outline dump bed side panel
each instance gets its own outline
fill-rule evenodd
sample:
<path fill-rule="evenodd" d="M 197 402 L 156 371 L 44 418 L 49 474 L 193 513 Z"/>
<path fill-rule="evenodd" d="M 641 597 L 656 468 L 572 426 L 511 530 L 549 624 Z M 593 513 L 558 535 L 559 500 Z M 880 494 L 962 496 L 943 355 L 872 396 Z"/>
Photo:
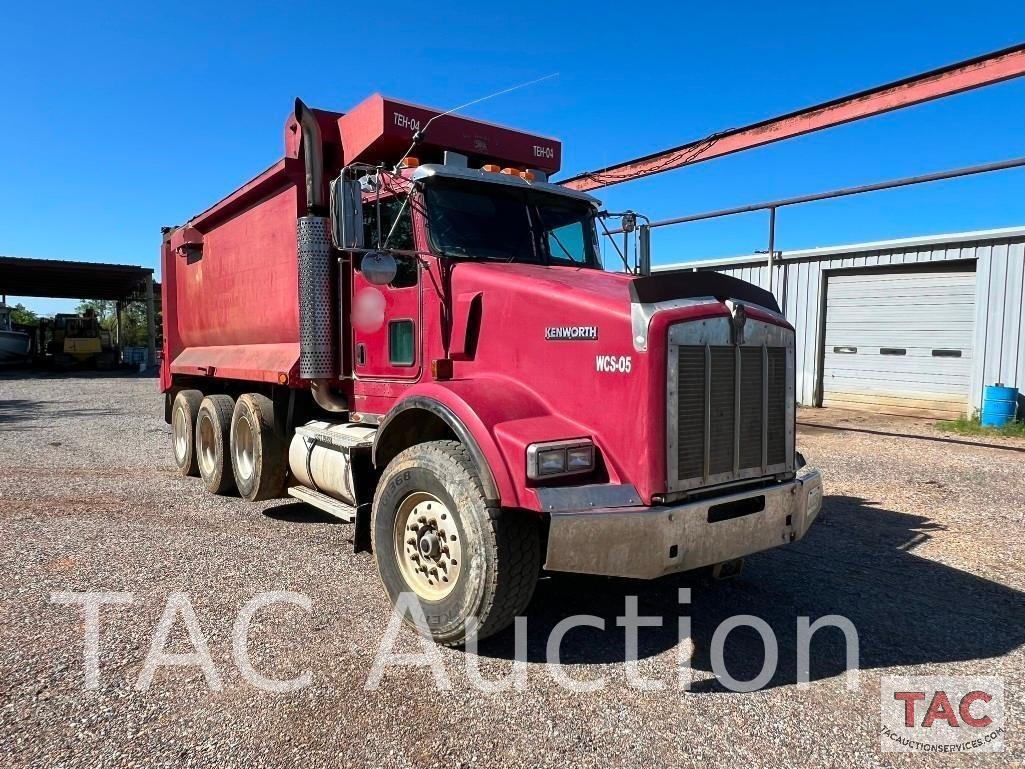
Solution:
<path fill-rule="evenodd" d="M 298 342 L 297 264 L 296 257 L 296 187 L 289 186 L 205 233 L 201 258 L 194 260 L 177 256 L 178 328 L 184 347 L 194 347 L 235 344 Z"/>
<path fill-rule="evenodd" d="M 296 249 L 296 219 L 302 193 L 294 175 L 281 170 L 245 200 L 203 215 L 175 233 L 165 251 L 165 317 L 168 366 L 161 383 L 167 389 L 172 373 L 274 382 L 284 373 L 294 382 L 298 357 L 298 287 Z"/>

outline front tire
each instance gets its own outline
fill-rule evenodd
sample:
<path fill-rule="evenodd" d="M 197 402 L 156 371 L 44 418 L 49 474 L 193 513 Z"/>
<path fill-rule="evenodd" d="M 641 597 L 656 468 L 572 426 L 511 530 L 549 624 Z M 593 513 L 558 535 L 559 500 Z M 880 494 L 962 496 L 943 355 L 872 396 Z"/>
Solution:
<path fill-rule="evenodd" d="M 221 495 L 230 493 L 236 487 L 230 461 L 230 431 L 232 414 L 234 409 L 234 401 L 230 396 L 223 394 L 216 394 L 205 397 L 202 401 L 197 415 L 195 444 L 200 474 L 205 486 L 210 492 Z"/>
<path fill-rule="evenodd" d="M 178 392 L 173 402 L 171 415 L 172 437 L 172 451 L 178 472 L 183 476 L 199 476 L 199 470 L 195 442 L 195 431 L 199 408 L 203 398 L 202 391 L 191 389 Z"/>
<path fill-rule="evenodd" d="M 287 456 L 288 449 L 287 442 L 275 433 L 273 403 L 268 397 L 258 394 L 248 393 L 241 396 L 235 405 L 231 421 L 230 440 L 232 470 L 237 488 L 241 496 L 251 502 L 280 497 L 284 486 L 288 467 Z"/>
<path fill-rule="evenodd" d="M 412 446 L 395 457 L 384 470 L 374 499 L 371 524 L 373 547 L 380 577 L 393 607 L 403 593 L 410 594 L 422 610 L 430 636 L 438 643 L 455 646 L 464 642 L 471 624 L 475 624 L 478 640 L 505 629 L 529 604 L 541 564 L 538 523 L 531 515 L 487 506 L 477 472 L 466 448 L 456 441 L 435 441 Z M 408 614 L 403 618 L 408 625 L 422 631 Z"/>

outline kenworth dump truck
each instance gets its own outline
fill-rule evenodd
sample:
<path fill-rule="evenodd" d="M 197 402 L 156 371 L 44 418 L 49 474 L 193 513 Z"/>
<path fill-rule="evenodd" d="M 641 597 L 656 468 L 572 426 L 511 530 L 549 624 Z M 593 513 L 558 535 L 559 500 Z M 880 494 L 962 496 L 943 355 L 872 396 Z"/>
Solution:
<path fill-rule="evenodd" d="M 310 109 L 298 100 L 284 127 L 284 158 L 182 226 L 164 228 L 162 251 L 164 345 L 160 379 L 177 467 L 183 475 L 199 475 L 208 490 L 256 501 L 289 495 L 354 524 L 353 546 L 373 552 L 383 586 L 394 604 L 403 592 L 416 596 L 436 642 L 452 644 L 498 632 L 526 608 L 541 570 L 649 579 L 698 567 L 733 568 L 743 556 L 800 539 L 818 514 L 822 497 L 820 476 L 795 453 L 795 337 L 770 292 L 717 273 L 603 269 L 596 230 L 608 215 L 595 198 L 548 181 L 560 167 L 560 142 L 374 95 L 346 114 Z"/>

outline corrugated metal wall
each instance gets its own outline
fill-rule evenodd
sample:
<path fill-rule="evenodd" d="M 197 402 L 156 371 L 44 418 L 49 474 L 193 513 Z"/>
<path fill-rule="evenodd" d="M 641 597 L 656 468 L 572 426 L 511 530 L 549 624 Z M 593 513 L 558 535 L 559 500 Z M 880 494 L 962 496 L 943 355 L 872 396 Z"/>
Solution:
<path fill-rule="evenodd" d="M 1025 323 L 1023 301 L 1025 290 L 1025 229 L 1010 229 L 935 237 L 783 253 L 774 266 L 775 277 L 773 291 L 786 316 L 796 326 L 796 382 L 798 403 L 816 406 L 819 402 L 823 292 L 827 272 L 970 259 L 976 265 L 975 348 L 970 397 L 970 410 L 981 409 L 982 385 L 999 382 L 1025 390 Z M 674 269 L 690 266 L 720 271 L 767 288 L 767 269 L 765 257 L 751 259 L 675 265 Z"/>

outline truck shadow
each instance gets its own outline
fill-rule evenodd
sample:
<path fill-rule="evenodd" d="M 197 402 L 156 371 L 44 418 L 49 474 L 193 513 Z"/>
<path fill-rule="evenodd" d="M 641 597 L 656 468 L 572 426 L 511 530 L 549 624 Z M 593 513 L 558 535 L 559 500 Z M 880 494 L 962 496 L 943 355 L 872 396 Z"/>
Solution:
<path fill-rule="evenodd" d="M 812 622 L 827 615 L 842 615 L 853 623 L 859 634 L 861 670 L 982 659 L 1006 654 L 1025 643 L 1025 594 L 1002 584 L 915 555 L 912 551 L 940 527 L 924 517 L 886 509 L 860 498 L 832 496 L 826 498 L 822 518 L 799 544 L 749 557 L 741 577 L 721 583 L 690 573 L 650 582 L 562 575 L 540 581 L 528 611 L 528 661 L 545 663 L 547 640 L 556 623 L 575 614 L 591 614 L 605 621 L 605 630 L 581 626 L 568 632 L 562 645 L 562 663 L 592 665 L 624 662 L 625 632 L 615 624 L 628 596 L 638 596 L 639 614 L 662 617 L 662 626 L 640 628 L 638 656 L 643 660 L 662 654 L 661 665 L 651 661 L 642 664 L 646 676 L 674 682 L 679 616 L 691 617 L 693 645 L 693 692 L 727 691 L 712 673 L 710 651 L 713 634 L 723 621 L 735 615 L 752 615 L 766 621 L 776 635 L 779 653 L 777 669 L 765 688 L 794 684 L 797 679 L 797 617 L 806 615 Z M 750 680 L 759 675 L 765 657 L 762 639 L 754 629 L 743 625 L 730 632 L 723 651 L 726 668 L 735 680 Z M 828 626 L 815 634 L 810 646 L 810 680 L 839 676 L 845 669 L 846 647 L 842 631 Z M 479 643 L 480 655 L 511 659 L 515 653 L 512 629 Z M 691 604 L 678 603 L 678 589 L 691 588 Z"/>
<path fill-rule="evenodd" d="M 123 413 L 117 408 L 68 408 L 65 404 L 55 401 L 39 401 L 27 399 L 0 399 L 0 430 L 28 430 L 48 427 L 55 419 L 73 419 L 79 417 L 114 416 Z"/>
<path fill-rule="evenodd" d="M 149 379 L 155 379 L 159 377 L 159 367 L 150 367 L 141 372 L 135 367 L 122 367 L 106 370 L 92 370 L 85 368 L 75 368 L 64 370 L 45 368 L 24 367 L 12 367 L 0 369 L 0 382 L 8 381 L 59 380 L 68 379 L 72 380 L 89 379 L 130 379 L 134 378 Z"/>

